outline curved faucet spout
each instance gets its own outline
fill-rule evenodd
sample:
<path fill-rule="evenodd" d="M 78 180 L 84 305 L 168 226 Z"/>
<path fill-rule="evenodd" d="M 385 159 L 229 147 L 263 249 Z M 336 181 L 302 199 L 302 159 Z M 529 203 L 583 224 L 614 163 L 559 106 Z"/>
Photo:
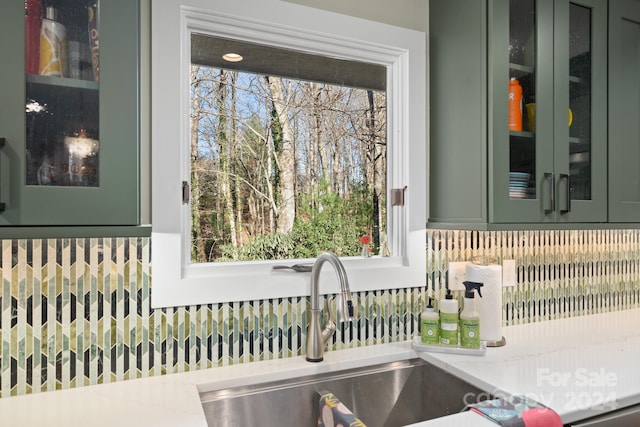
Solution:
<path fill-rule="evenodd" d="M 320 323 L 319 288 L 319 278 L 322 267 L 325 262 L 329 262 L 333 267 L 337 274 L 340 285 L 341 292 L 338 301 L 338 320 L 341 322 L 353 320 L 354 316 L 352 297 L 349 287 L 347 275 L 343 265 L 339 259 L 335 254 L 329 252 L 325 252 L 318 257 L 313 266 L 311 274 L 309 320 L 307 339 L 306 357 L 308 361 L 318 362 L 323 360 L 324 349 L 328 340 L 329 340 L 335 331 L 336 325 L 331 315 L 327 323 L 322 330 Z"/>

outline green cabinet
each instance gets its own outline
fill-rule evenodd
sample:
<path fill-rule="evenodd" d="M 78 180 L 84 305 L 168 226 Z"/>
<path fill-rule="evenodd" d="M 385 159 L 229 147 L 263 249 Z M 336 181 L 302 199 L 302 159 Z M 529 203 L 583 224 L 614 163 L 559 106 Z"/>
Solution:
<path fill-rule="evenodd" d="M 119 226 L 138 225 L 140 221 L 139 122 L 139 2 L 130 0 L 89 1 L 85 0 L 52 0 L 46 3 L 52 9 L 41 7 L 40 2 L 9 0 L 0 5 L 0 57 L 4 58 L 0 72 L 0 98 L 3 103 L 0 125 L 0 226 L 6 228 L 28 226 Z M 58 67 L 46 66 L 56 61 L 63 65 Z M 33 42 L 38 34 L 42 34 L 35 48 Z M 65 31 L 58 32 L 61 24 Z M 36 55 L 35 66 L 31 60 Z"/>
<path fill-rule="evenodd" d="M 521 224 L 607 222 L 607 4 L 604 0 L 568 1 L 538 0 L 431 0 L 430 5 L 430 224 Z M 510 80 L 522 88 L 521 103 L 510 91 Z M 510 121 L 510 95 L 516 101 L 514 111 L 519 120 Z"/>
<path fill-rule="evenodd" d="M 609 53 L 609 216 L 609 221 L 614 222 L 640 222 L 640 42 L 640 0 L 614 0 L 610 2 Z"/>

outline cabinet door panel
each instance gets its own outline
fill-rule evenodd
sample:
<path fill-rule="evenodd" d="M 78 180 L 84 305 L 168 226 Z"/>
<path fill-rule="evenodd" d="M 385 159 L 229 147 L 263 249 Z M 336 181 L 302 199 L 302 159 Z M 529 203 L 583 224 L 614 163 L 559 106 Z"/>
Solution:
<path fill-rule="evenodd" d="M 556 192 L 557 200 L 556 220 L 560 222 L 605 222 L 607 218 L 606 179 L 606 141 L 607 82 L 606 51 L 606 0 L 578 0 L 567 2 L 556 2 L 554 15 L 556 32 L 554 47 L 555 78 L 554 83 L 554 109 L 555 113 L 554 132 L 554 169 L 558 180 Z"/>
<path fill-rule="evenodd" d="M 606 222 L 606 117 L 607 99 L 606 88 L 606 4 L 605 0 L 563 1 L 537 0 L 493 1 L 493 19 L 497 22 L 509 22 L 508 48 L 517 50 L 524 44 L 520 58 L 510 55 L 508 76 L 503 69 L 505 61 L 501 50 L 505 45 L 506 32 L 497 25 L 490 25 L 490 46 L 494 49 L 489 61 L 493 66 L 493 118 L 489 141 L 494 144 L 493 155 L 492 182 L 489 187 L 493 191 L 490 218 L 491 222 Z M 522 82 L 524 102 L 522 130 L 506 130 L 505 118 L 509 113 L 506 103 L 507 95 L 504 82 L 514 78 Z M 530 23 L 534 23 L 535 33 L 528 36 L 531 41 L 526 42 L 519 36 Z M 528 184 L 522 184 L 520 174 L 529 178 Z"/>
<path fill-rule="evenodd" d="M 0 214 L 0 223 L 17 219 L 17 212 L 11 210 L 12 206 L 19 202 L 20 195 L 11 190 L 12 176 L 20 176 L 17 169 L 21 167 L 23 157 L 22 152 L 24 137 L 24 87 L 25 83 L 24 62 L 25 41 L 23 37 L 16 37 L 16 34 L 24 34 L 25 11 L 24 4 L 17 1 L 11 1 L 2 3 L 0 34 L 0 57 L 4 59 L 0 68 L 0 99 L 2 103 L 0 118 L 0 138 L 4 138 L 4 145 L 0 149 L 0 202 L 4 204 L 4 209 Z"/>
<path fill-rule="evenodd" d="M 430 89 L 430 154 L 429 165 L 431 178 L 430 187 L 429 222 L 483 223 L 487 221 L 486 208 L 487 193 L 486 174 L 486 107 L 487 103 L 486 46 L 486 3 L 475 0 L 457 0 L 454 7 L 447 0 L 431 2 L 430 7 L 430 78 L 432 82 Z M 465 29 L 455 37 L 449 36 L 452 28 Z"/>
<path fill-rule="evenodd" d="M 100 2 L 99 48 L 100 70 L 99 83 L 63 72 L 62 76 L 25 75 L 25 5 L 18 0 L 12 0 L 2 5 L 0 37 L 13 43 L 3 43 L 0 52 L 7 59 L 0 71 L 0 98 L 5 103 L 0 123 L 0 137 L 6 137 L 6 145 L 0 152 L 0 201 L 5 201 L 5 210 L 0 213 L 0 226 L 115 225 L 137 225 L 139 221 L 139 130 L 138 109 L 139 5 L 137 1 L 115 0 Z M 85 1 L 52 1 L 62 21 L 66 17 L 68 40 L 88 38 L 87 10 Z M 85 152 L 76 158 L 67 137 L 86 136 L 82 131 L 92 128 L 96 136 L 82 137 L 83 148 L 89 140 L 96 149 L 99 145 L 99 154 Z M 30 106 L 32 97 L 40 99 L 33 105 L 44 106 L 42 115 L 25 113 L 25 102 Z M 81 21 L 81 30 L 74 27 Z M 50 148 L 57 143 L 57 151 Z"/>
<path fill-rule="evenodd" d="M 616 0 L 610 2 L 609 47 L 610 69 L 609 85 L 610 89 L 609 108 L 609 222 L 640 222 L 640 48 L 640 0 Z"/>
<path fill-rule="evenodd" d="M 554 221 L 555 215 L 546 213 L 551 207 L 553 196 L 553 178 L 549 178 L 544 174 L 553 172 L 553 67 L 553 3 L 542 0 L 497 0 L 491 2 L 489 33 L 489 54 L 490 80 L 489 93 L 493 95 L 490 111 L 489 143 L 491 156 L 490 172 L 490 223 L 537 223 Z M 509 84 L 510 79 L 516 79 L 522 87 L 522 127 L 518 129 L 509 129 Z"/>

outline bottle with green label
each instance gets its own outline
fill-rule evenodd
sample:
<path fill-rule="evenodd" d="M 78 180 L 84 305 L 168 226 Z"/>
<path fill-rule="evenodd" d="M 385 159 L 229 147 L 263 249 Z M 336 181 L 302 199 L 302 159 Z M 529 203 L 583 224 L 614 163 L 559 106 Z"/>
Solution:
<path fill-rule="evenodd" d="M 450 289 L 448 289 L 445 298 L 440 301 L 440 345 L 457 346 L 458 344 L 458 326 L 459 322 L 458 313 L 458 301 L 452 297 Z"/>
<path fill-rule="evenodd" d="M 422 344 L 433 345 L 439 344 L 439 327 L 440 329 L 439 314 L 435 310 L 432 304 L 432 299 L 430 296 L 426 310 L 421 313 L 420 326 L 421 340 Z"/>
<path fill-rule="evenodd" d="M 476 310 L 474 296 L 474 291 L 477 291 L 479 296 L 482 297 L 480 289 L 484 284 L 476 282 L 466 281 L 464 283 L 466 289 L 463 309 L 460 315 L 460 335 L 461 347 L 466 348 L 480 348 L 480 318 L 479 314 Z"/>

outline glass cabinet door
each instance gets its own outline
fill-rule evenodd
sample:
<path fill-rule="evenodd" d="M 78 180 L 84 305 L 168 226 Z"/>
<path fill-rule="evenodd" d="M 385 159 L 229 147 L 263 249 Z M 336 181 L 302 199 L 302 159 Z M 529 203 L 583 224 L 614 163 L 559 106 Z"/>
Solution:
<path fill-rule="evenodd" d="M 556 165 L 555 170 L 557 202 L 556 215 L 558 221 L 606 221 L 607 210 L 606 189 L 607 182 L 606 147 L 607 78 L 606 73 L 606 1 L 585 1 L 559 2 L 555 11 L 556 19 L 568 23 L 561 26 L 557 24 L 558 34 L 554 45 L 556 68 L 555 99 L 555 127 L 554 136 Z"/>
<path fill-rule="evenodd" d="M 0 226 L 29 226 L 138 225 L 139 218 L 139 2 L 129 0 L 8 0 L 3 3 L 0 18 L 0 38 L 13 41 L 0 46 L 3 65 L 0 69 L 0 98 L 3 102 L 3 112 L 0 118 L 0 136 L 4 142 L 0 150 L 0 210 Z"/>
<path fill-rule="evenodd" d="M 96 0 L 87 3 L 83 1 L 67 2 L 43 8 L 41 0 L 27 0 L 25 35 L 26 45 L 25 62 L 26 80 L 25 119 L 26 135 L 26 185 L 49 186 L 72 186 L 99 187 L 100 124 L 99 119 L 100 66 L 99 39 L 100 29 L 99 8 Z"/>
<path fill-rule="evenodd" d="M 536 20 L 536 0 L 511 0 L 509 4 L 509 86 L 508 103 L 509 155 L 509 199 L 536 199 L 536 123 L 535 119 L 536 107 L 536 47 L 537 41 Z"/>
<path fill-rule="evenodd" d="M 606 2 L 598 0 L 563 1 L 545 0 L 494 0 L 492 4 L 489 34 L 489 66 L 493 87 L 492 121 L 489 135 L 493 148 L 493 167 L 490 171 L 492 198 L 490 222 L 577 222 L 606 221 L 606 45 Z"/>
<path fill-rule="evenodd" d="M 592 104 L 591 93 L 591 9 L 571 2 L 570 6 L 569 51 L 569 107 L 567 117 L 569 132 L 569 176 L 567 184 L 569 186 L 572 200 L 591 200 L 591 117 L 590 113 Z"/>
<path fill-rule="evenodd" d="M 491 2 L 488 44 L 490 79 L 489 95 L 492 99 L 489 141 L 492 146 L 493 164 L 489 171 L 491 198 L 489 218 L 492 223 L 536 223 L 554 220 L 544 211 L 550 209 L 550 192 L 553 185 L 548 175 L 553 169 L 553 3 L 543 0 L 495 0 Z"/>

